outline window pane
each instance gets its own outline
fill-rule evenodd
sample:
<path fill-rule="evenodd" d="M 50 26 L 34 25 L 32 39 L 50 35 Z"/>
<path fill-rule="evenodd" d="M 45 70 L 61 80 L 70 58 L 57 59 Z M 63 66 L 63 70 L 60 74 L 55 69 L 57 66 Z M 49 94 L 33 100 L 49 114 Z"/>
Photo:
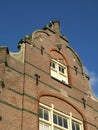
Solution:
<path fill-rule="evenodd" d="M 72 122 L 72 130 L 80 130 L 80 125 L 78 123 L 74 122 Z"/>
<path fill-rule="evenodd" d="M 39 117 L 42 118 L 43 118 L 43 109 L 41 107 L 39 110 Z"/>
<path fill-rule="evenodd" d="M 64 68 L 62 68 L 62 73 L 64 73 Z"/>
<path fill-rule="evenodd" d="M 76 130 L 80 130 L 79 124 L 76 124 Z"/>
<path fill-rule="evenodd" d="M 59 65 L 59 71 L 62 72 L 62 69 Z"/>
<path fill-rule="evenodd" d="M 57 123 L 57 115 L 55 114 L 53 114 L 53 121 L 56 125 Z"/>
<path fill-rule="evenodd" d="M 55 68 L 55 63 L 53 62 L 51 62 L 51 67 Z"/>
<path fill-rule="evenodd" d="M 61 67 L 59 65 L 59 71 L 61 71 Z"/>
<path fill-rule="evenodd" d="M 64 119 L 63 120 L 64 128 L 68 128 L 68 126 L 67 119 L 62 118 Z"/>
<path fill-rule="evenodd" d="M 62 117 L 58 116 L 58 125 L 62 126 Z"/>
<path fill-rule="evenodd" d="M 44 119 L 48 121 L 49 121 L 49 115 L 47 110 L 44 110 Z"/>
<path fill-rule="evenodd" d="M 64 73 L 64 68 L 60 66 L 59 67 L 59 71 L 62 73 Z"/>
<path fill-rule="evenodd" d="M 73 121 L 72 124 L 72 130 L 75 130 L 75 125 Z"/>

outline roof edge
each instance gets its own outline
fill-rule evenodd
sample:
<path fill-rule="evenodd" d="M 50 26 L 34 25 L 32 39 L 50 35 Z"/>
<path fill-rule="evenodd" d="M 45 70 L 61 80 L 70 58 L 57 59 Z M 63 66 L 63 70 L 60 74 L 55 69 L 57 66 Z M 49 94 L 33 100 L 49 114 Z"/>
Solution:
<path fill-rule="evenodd" d="M 9 55 L 9 50 L 7 46 L 0 46 L 0 51 L 2 49 L 6 50 Z"/>

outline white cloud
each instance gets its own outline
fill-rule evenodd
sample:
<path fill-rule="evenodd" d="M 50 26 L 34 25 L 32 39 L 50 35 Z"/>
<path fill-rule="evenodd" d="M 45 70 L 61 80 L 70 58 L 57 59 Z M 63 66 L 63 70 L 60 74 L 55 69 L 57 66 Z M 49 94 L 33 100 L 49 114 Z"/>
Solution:
<path fill-rule="evenodd" d="M 90 78 L 90 82 L 91 88 L 95 95 L 98 97 L 98 76 L 94 73 L 96 72 L 89 71 L 85 66 L 84 68 L 86 73 Z"/>
<path fill-rule="evenodd" d="M 92 86 L 97 84 L 98 82 L 98 78 L 94 72 L 90 72 L 89 75 L 90 73 L 90 82 Z"/>

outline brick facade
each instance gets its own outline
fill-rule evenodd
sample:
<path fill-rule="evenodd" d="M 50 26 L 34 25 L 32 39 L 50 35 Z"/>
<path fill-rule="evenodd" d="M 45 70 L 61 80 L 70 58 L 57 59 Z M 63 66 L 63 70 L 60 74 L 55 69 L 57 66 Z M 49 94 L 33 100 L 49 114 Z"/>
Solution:
<path fill-rule="evenodd" d="M 13 53 L 9 51 L 7 47 L 0 47 L 0 130 L 39 130 L 39 103 L 42 103 L 48 106 L 51 106 L 51 104 L 54 104 L 56 110 L 60 111 L 68 115 L 70 115 L 71 112 L 73 117 L 83 122 L 83 126 L 84 130 L 98 130 L 98 100 L 93 95 L 90 88 L 89 81 L 89 76 L 85 74 L 82 63 L 79 57 L 75 51 L 69 46 L 67 38 L 60 33 L 59 25 L 60 25 L 58 21 L 52 21 L 50 24 L 45 26 L 42 30 L 38 30 L 34 31 L 31 35 L 27 36 L 20 41 L 18 45 L 19 49 L 19 53 Z M 50 61 L 52 57 L 57 60 L 61 60 L 60 62 L 66 64 L 68 72 L 68 84 L 55 79 L 51 77 L 50 70 Z"/>

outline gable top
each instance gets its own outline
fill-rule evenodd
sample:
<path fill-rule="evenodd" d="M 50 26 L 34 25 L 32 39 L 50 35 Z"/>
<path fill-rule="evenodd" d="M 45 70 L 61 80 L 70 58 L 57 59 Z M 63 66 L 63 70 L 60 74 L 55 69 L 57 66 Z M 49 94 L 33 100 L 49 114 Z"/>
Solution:
<path fill-rule="evenodd" d="M 61 38 L 67 42 L 68 44 L 68 41 L 66 37 L 67 36 L 62 35 L 60 31 L 60 22 L 57 20 L 53 20 L 55 21 L 51 21 L 48 25 L 44 26 L 45 27 L 40 30 L 36 30 L 30 35 L 26 36 L 22 39 L 20 40 L 18 44 L 19 44 L 18 48 L 22 42 L 27 42 L 29 44 L 34 46 L 35 35 L 40 32 L 47 33 L 45 34 L 50 35 L 48 31 L 48 30 L 55 34 L 56 34 L 57 38 L 56 41 L 57 39 L 56 43 L 60 43 L 60 38 Z M 83 65 L 78 55 L 74 50 L 75 49 L 72 49 L 69 45 L 65 46 L 70 49 L 70 52 L 71 50 L 73 54 L 74 52 L 74 54 L 77 58 L 82 69 L 82 73 L 84 74 L 85 73 L 83 67 Z M 89 78 L 87 75 L 86 76 Z"/>
<path fill-rule="evenodd" d="M 61 33 L 60 28 L 60 22 L 57 20 L 53 20 L 55 21 L 50 21 L 50 23 L 46 25 L 41 29 L 46 30 L 47 30 L 47 29 L 54 33 L 59 33 L 60 38 L 64 39 L 66 42 L 69 42 L 66 36 Z"/>

